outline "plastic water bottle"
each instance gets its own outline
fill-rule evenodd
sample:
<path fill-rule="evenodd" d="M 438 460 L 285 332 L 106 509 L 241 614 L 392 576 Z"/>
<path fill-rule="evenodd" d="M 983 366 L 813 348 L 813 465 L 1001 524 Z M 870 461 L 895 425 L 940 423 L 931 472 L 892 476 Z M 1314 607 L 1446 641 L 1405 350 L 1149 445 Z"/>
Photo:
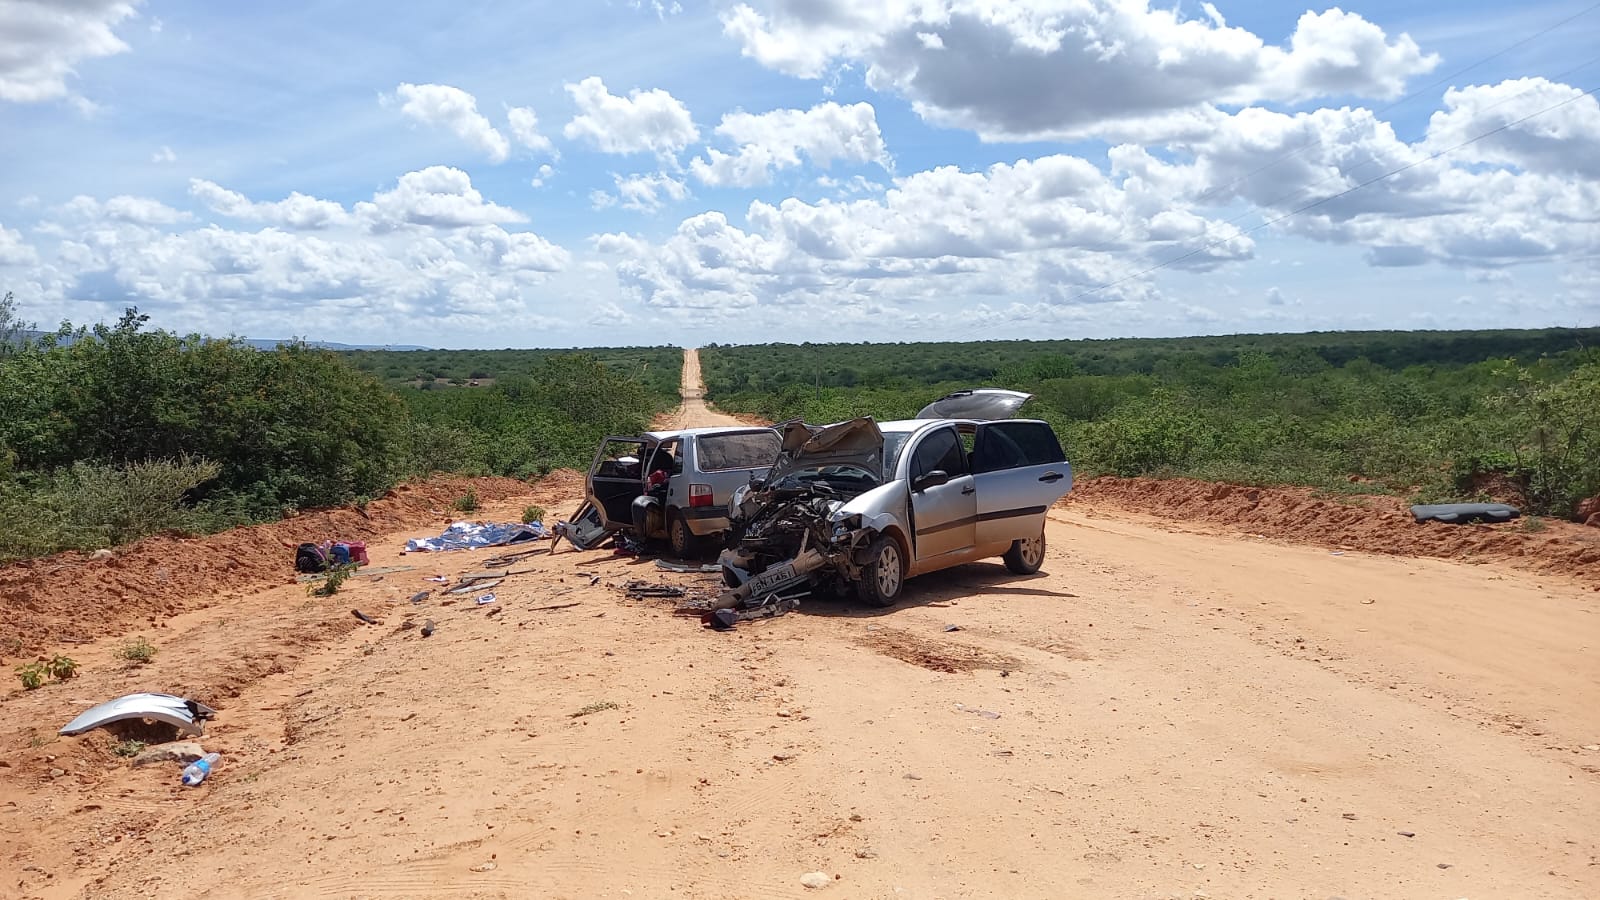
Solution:
<path fill-rule="evenodd" d="M 211 770 L 220 759 L 220 753 L 212 752 L 186 767 L 182 775 L 182 783 L 186 786 L 192 787 L 198 785 L 207 777 Z"/>

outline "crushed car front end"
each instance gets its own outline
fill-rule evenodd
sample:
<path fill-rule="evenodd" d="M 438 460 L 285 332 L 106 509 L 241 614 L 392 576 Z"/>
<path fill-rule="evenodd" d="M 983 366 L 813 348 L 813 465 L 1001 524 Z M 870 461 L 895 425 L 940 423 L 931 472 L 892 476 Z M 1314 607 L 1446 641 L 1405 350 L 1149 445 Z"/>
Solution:
<path fill-rule="evenodd" d="M 730 591 L 721 599 L 729 605 L 804 588 L 839 592 L 860 580 L 863 553 L 879 535 L 896 530 L 904 520 L 905 488 L 886 473 L 893 460 L 885 460 L 885 438 L 873 419 L 862 417 L 822 428 L 795 421 L 780 426 L 784 441 L 778 460 L 764 478 L 736 490 L 730 506 L 730 545 L 720 558 Z"/>

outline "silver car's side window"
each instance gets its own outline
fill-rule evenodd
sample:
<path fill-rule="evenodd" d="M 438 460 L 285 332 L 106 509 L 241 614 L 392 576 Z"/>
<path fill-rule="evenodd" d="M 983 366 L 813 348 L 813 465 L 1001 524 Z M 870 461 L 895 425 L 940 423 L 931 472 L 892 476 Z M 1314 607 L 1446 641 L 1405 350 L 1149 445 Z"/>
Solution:
<path fill-rule="evenodd" d="M 959 437 L 953 429 L 941 428 L 925 436 L 919 444 L 912 461 L 911 478 L 917 478 L 936 470 L 942 470 L 953 477 L 966 473 L 965 457 Z"/>
<path fill-rule="evenodd" d="M 1051 464 L 1065 461 L 1065 457 L 1058 441 L 1048 425 L 1038 422 L 1012 422 L 990 423 L 980 426 L 973 458 L 974 473 L 982 473 L 1026 466 Z"/>

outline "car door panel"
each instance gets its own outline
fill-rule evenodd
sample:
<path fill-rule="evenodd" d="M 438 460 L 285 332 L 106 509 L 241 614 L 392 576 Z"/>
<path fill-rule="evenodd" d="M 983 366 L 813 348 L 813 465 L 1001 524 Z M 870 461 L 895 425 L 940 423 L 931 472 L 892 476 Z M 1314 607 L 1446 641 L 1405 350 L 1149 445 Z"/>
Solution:
<path fill-rule="evenodd" d="M 972 476 L 963 475 L 944 484 L 913 493 L 911 500 L 916 530 L 916 558 L 921 562 L 946 554 L 964 551 L 973 546 L 976 516 L 976 493 Z"/>
<path fill-rule="evenodd" d="M 943 555 L 962 552 L 974 546 L 977 506 L 977 491 L 973 477 L 966 472 L 966 464 L 960 441 L 954 429 L 941 428 L 924 435 L 912 451 L 910 474 L 913 489 L 910 500 L 914 531 L 915 559 L 920 563 Z M 942 484 L 928 486 L 919 491 L 915 489 L 917 480 L 933 471 L 944 471 L 950 480 Z"/>
<path fill-rule="evenodd" d="M 1053 431 L 1043 422 L 1013 420 L 979 424 L 974 458 L 975 480 L 977 485 L 976 540 L 979 545 L 995 545 L 1036 536 L 1041 532 L 1047 509 L 1072 489 L 1072 473 Z"/>
<path fill-rule="evenodd" d="M 603 439 L 590 470 L 588 481 L 588 499 L 595 506 L 603 524 L 609 528 L 632 527 L 631 509 L 633 500 L 643 494 L 643 482 L 640 462 L 629 468 L 618 464 L 618 458 L 627 452 L 642 460 L 645 449 L 644 442 L 636 438 L 608 437 Z"/>

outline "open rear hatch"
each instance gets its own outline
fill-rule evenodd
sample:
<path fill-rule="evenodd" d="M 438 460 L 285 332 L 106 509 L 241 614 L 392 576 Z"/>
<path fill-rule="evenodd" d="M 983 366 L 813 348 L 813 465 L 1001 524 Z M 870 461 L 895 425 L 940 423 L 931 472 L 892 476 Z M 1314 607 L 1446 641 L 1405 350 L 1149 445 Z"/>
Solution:
<path fill-rule="evenodd" d="M 925 406 L 917 415 L 917 419 L 952 419 L 997 420 L 1012 418 L 1026 401 L 1032 398 L 1032 394 L 1012 390 L 993 388 L 982 388 L 956 391 Z"/>

